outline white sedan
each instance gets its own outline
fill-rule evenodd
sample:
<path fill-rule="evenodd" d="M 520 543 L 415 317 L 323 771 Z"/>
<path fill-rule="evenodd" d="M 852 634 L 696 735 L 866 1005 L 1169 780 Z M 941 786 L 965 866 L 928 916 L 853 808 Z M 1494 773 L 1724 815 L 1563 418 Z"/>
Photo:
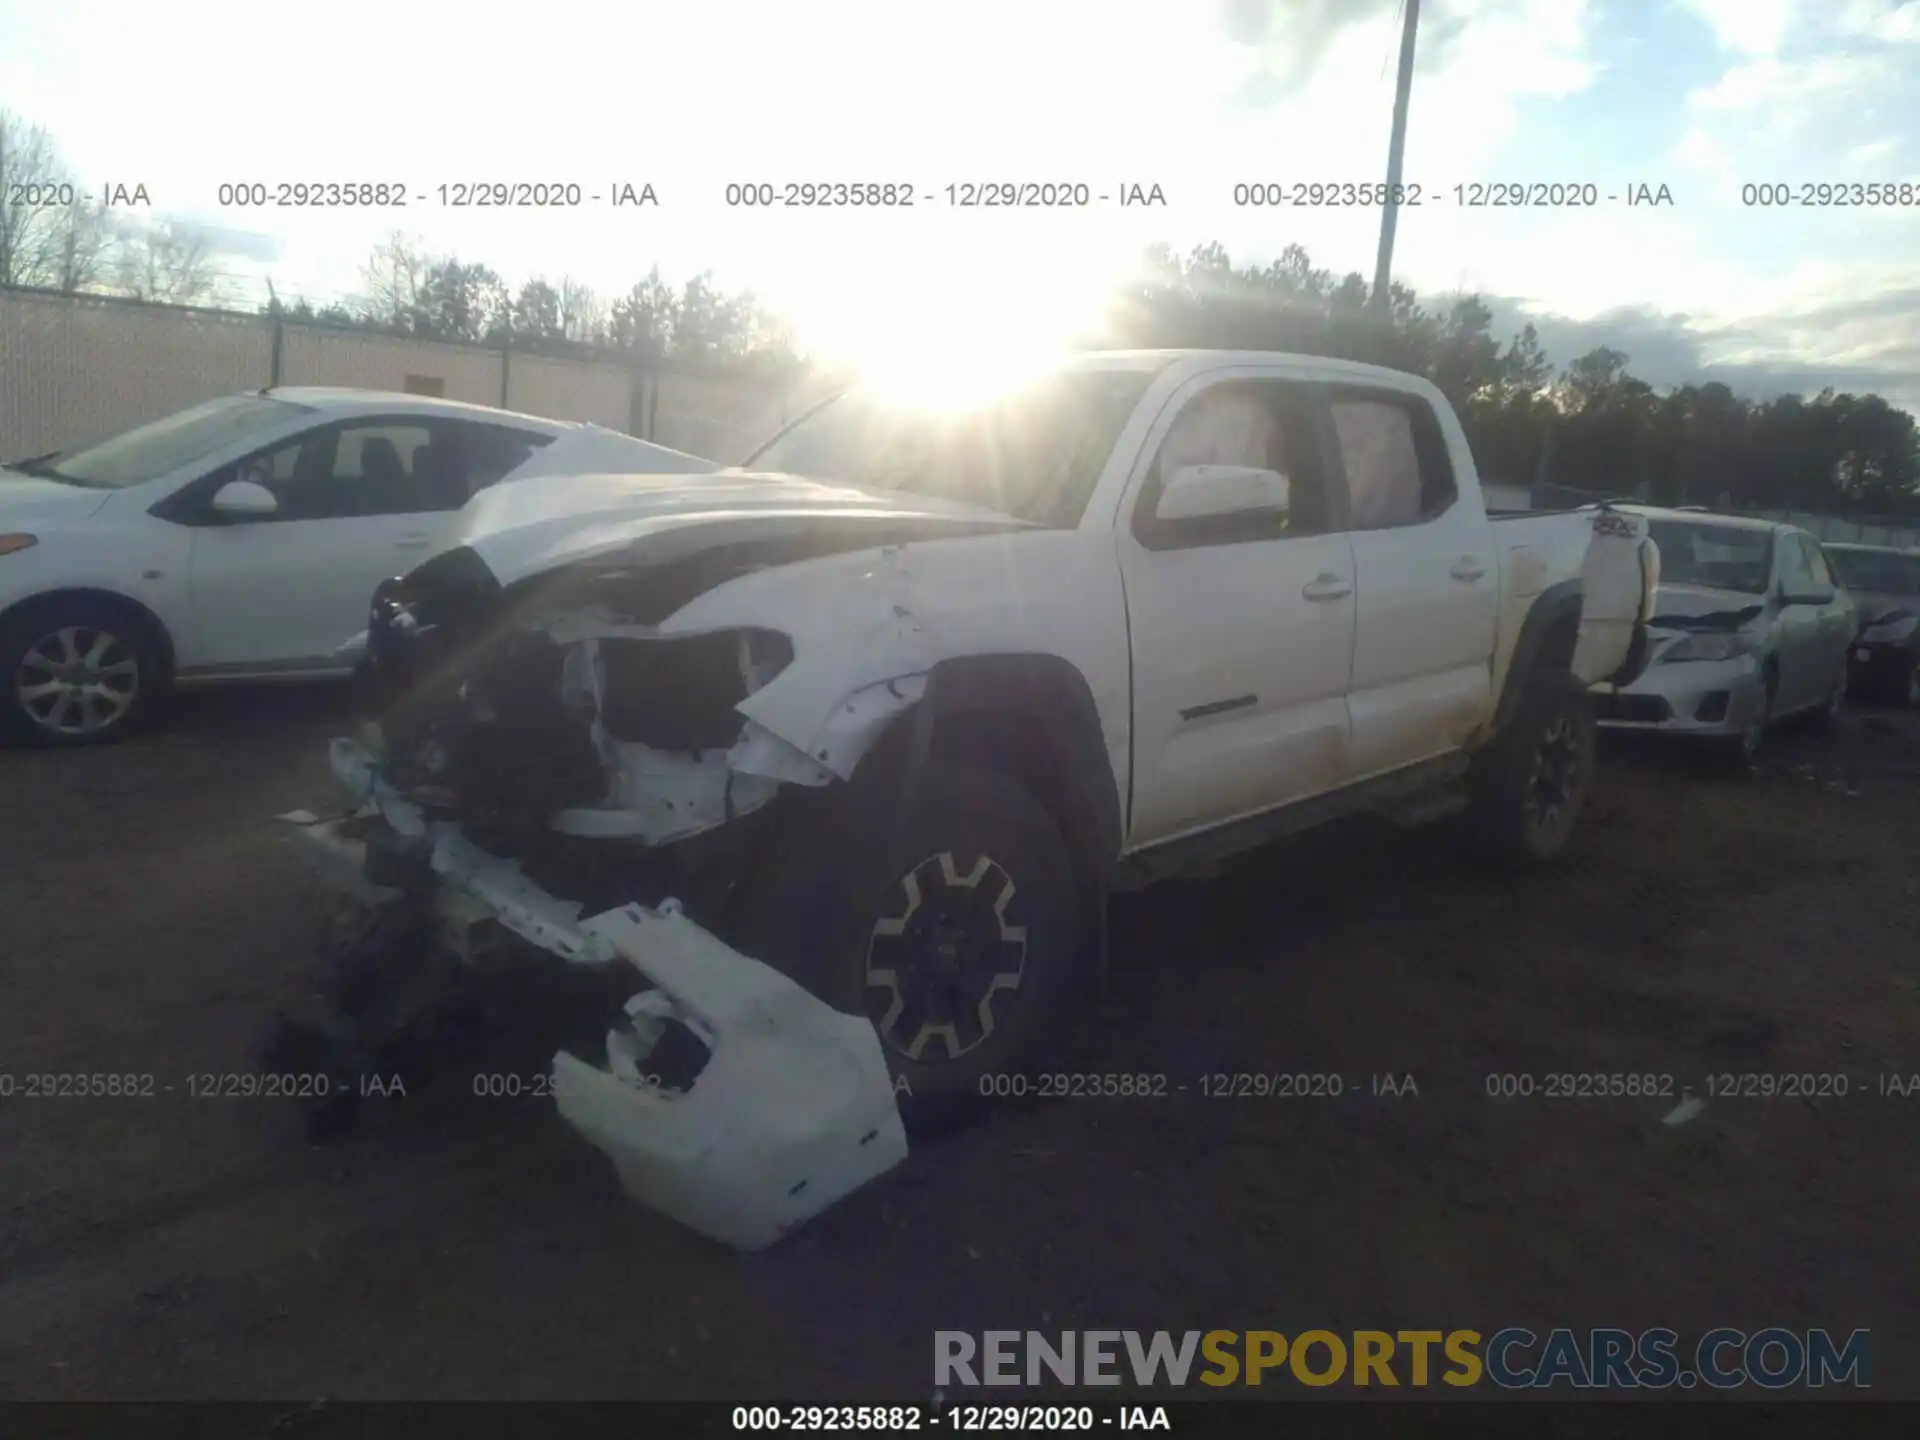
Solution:
<path fill-rule="evenodd" d="M 338 677 L 351 667 L 350 637 L 362 630 L 374 587 L 454 542 L 456 514 L 477 491 L 518 476 L 580 470 L 698 474 L 720 468 L 708 461 L 605 430 L 427 397 L 318 387 L 264 390 L 214 399 L 89 447 L 35 457 L 0 469 L 0 732 L 50 745 L 94 742 L 117 736 L 169 685 Z"/>

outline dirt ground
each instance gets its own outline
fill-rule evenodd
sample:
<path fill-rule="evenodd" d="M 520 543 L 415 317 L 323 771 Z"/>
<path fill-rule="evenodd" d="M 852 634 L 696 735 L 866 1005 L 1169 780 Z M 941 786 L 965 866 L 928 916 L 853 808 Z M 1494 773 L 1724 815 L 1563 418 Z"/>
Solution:
<path fill-rule="evenodd" d="M 1399 1328 L 1817 1326 L 1875 1331 L 1876 1395 L 1920 1395 L 1920 1295 L 1912 1203 L 1920 1177 L 1920 1100 L 1880 1096 L 1879 1077 L 1920 1073 L 1920 726 L 1904 715 L 1848 715 L 1836 740 L 1784 736 L 1761 778 L 1719 779 L 1668 753 L 1609 749 L 1575 855 L 1557 873 L 1518 881 L 1472 868 L 1444 830 L 1394 837 L 1362 827 L 1252 856 L 1215 881 L 1168 885 L 1116 901 L 1114 973 L 1086 1017 L 1077 1069 L 1166 1074 L 1187 1092 L 1156 1100 L 1071 1100 L 993 1117 L 934 1144 L 770 1253 L 735 1258 L 623 1199 L 601 1159 L 557 1124 L 548 1101 L 442 1097 L 386 1108 L 344 1143 L 306 1146 L 284 1101 L 190 1099 L 188 1076 L 247 1069 L 264 1016 L 296 990 L 327 904 L 268 818 L 292 807 L 332 808 L 321 743 L 339 722 L 334 696 L 271 692 L 185 700 L 166 728 L 118 747 L 70 754 L 0 752 L 0 1071 L 153 1073 L 152 1099 L 0 1099 L 0 1397 L 929 1398 L 934 1329 Z M 1716 1100 L 1689 1125 L 1662 1125 L 1672 1101 L 1489 1099 L 1489 1075 L 1581 1071 L 1669 1072 L 1694 1087 L 1726 1070 L 1845 1073 L 1846 1100 Z M 1340 1100 L 1203 1099 L 1201 1074 L 1280 1071 L 1342 1074 Z M 1375 1098 L 1369 1080 L 1412 1075 L 1418 1097 Z"/>

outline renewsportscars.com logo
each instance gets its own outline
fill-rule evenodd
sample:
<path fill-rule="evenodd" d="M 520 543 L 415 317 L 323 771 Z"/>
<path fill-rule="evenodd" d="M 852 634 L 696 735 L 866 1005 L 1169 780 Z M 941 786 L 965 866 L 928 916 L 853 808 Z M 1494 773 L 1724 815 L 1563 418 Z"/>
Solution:
<path fill-rule="evenodd" d="M 1304 1331 L 1291 1336 L 1275 1331 L 1031 1331 L 935 1331 L 934 1376 L 936 1387 L 1027 1386 L 1260 1386 L 1268 1380 L 1309 1386 L 1458 1387 L 1617 1389 L 1870 1386 L 1872 1362 L 1871 1332 L 1860 1328 L 1837 1340 L 1828 1330 L 1714 1328 L 1688 1342 L 1672 1329 L 1554 1329 L 1544 1334 L 1511 1326 L 1485 1336 L 1474 1330 Z"/>

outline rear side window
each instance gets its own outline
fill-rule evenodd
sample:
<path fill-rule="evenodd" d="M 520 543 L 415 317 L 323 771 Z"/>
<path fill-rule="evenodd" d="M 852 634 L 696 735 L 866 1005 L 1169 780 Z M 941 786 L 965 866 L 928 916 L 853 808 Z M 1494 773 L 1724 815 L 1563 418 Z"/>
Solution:
<path fill-rule="evenodd" d="M 1429 405 L 1417 397 L 1395 393 L 1338 389 L 1331 393 L 1328 402 L 1347 486 L 1352 527 L 1361 530 L 1393 528 L 1421 523 L 1445 512 L 1457 498 L 1457 488 L 1443 434 Z"/>
<path fill-rule="evenodd" d="M 469 496 L 491 486 L 524 463 L 538 449 L 549 443 L 550 437 L 543 434 L 493 425 L 473 424 L 462 426 L 466 463 L 466 474 Z"/>

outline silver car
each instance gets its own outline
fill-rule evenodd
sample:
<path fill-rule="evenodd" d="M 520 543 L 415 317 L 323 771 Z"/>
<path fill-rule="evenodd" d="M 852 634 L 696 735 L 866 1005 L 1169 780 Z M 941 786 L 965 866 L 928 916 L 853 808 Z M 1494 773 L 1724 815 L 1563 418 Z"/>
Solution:
<path fill-rule="evenodd" d="M 1796 526 L 1701 512 L 1618 506 L 1646 516 L 1661 560 L 1645 669 L 1625 687 L 1599 687 L 1594 694 L 1596 720 L 1605 727 L 1711 738 L 1742 763 L 1751 763 L 1772 723 L 1795 715 L 1816 714 L 1826 719 L 1839 710 L 1846 694 L 1848 653 L 1856 628 L 1856 605 L 1837 580 L 1820 544 Z"/>

